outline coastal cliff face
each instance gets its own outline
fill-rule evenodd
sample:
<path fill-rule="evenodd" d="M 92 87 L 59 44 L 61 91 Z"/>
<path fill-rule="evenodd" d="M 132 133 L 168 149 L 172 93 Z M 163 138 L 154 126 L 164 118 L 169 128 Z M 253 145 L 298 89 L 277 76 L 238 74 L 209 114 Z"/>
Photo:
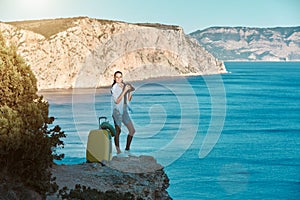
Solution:
<path fill-rule="evenodd" d="M 38 89 L 67 88 L 90 88 L 110 85 L 112 82 L 113 74 L 116 70 L 120 70 L 124 72 L 124 79 L 127 81 L 144 80 L 143 79 L 166 76 L 195 75 L 213 74 L 226 72 L 224 64 L 218 60 L 199 45 L 197 41 L 186 35 L 180 27 L 160 24 L 131 24 L 123 22 L 93 19 L 86 17 L 75 18 L 31 21 L 4 23 L 0 23 L 0 30 L 7 41 L 17 47 L 17 51 L 26 61 L 31 67 L 38 80 Z"/>
<path fill-rule="evenodd" d="M 236 27 L 214 27 L 203 30 L 201 30 L 191 33 L 190 36 L 198 40 L 198 41 L 203 47 L 217 58 L 226 61 L 300 61 L 300 27 L 289 27 L 267 28 L 258 28 Z"/>

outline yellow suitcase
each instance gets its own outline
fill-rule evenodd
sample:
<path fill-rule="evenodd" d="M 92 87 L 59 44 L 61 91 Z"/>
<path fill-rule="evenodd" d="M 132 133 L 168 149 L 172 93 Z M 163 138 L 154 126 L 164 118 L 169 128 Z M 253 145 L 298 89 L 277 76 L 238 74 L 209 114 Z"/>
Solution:
<path fill-rule="evenodd" d="M 101 126 L 99 126 L 100 129 L 95 130 L 91 130 L 88 136 L 86 155 L 87 162 L 102 162 L 103 160 L 110 161 L 112 158 L 112 136 L 110 131 L 106 129 L 102 129 Z M 99 124 L 100 124 L 100 120 L 106 117 L 100 117 L 99 120 Z"/>

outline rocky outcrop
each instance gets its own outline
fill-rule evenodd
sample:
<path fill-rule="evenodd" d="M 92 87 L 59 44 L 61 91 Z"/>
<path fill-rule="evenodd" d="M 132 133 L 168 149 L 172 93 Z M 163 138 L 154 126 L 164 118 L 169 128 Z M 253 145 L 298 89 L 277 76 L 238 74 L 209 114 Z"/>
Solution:
<path fill-rule="evenodd" d="M 190 36 L 198 40 L 198 42 L 217 58 L 226 61 L 300 61 L 300 27 L 289 27 L 267 28 L 230 27 L 214 27 L 203 30 L 201 30 L 191 33 Z"/>
<path fill-rule="evenodd" d="M 10 23 L 0 23 L 0 30 L 8 42 L 15 45 L 19 54 L 23 57 L 31 67 L 38 80 L 38 89 L 66 88 L 90 88 L 110 85 L 113 78 L 113 74 L 116 70 L 120 70 L 124 72 L 124 78 L 128 81 L 140 80 L 149 78 L 165 76 L 197 75 L 223 73 L 227 72 L 223 63 L 219 61 L 199 45 L 197 41 L 185 35 L 181 27 L 157 24 L 131 24 L 123 22 L 93 19 L 86 17 L 80 17 L 76 18 L 29 21 Z"/>
<path fill-rule="evenodd" d="M 57 165 L 52 168 L 52 176 L 56 178 L 56 182 L 59 186 L 59 188 L 67 187 L 67 190 L 74 189 L 78 183 L 79 184 L 88 188 L 102 192 L 113 191 L 122 194 L 129 193 L 133 195 L 135 199 L 146 199 L 150 200 L 159 199 L 163 200 L 172 199 L 166 190 L 169 185 L 169 180 L 162 167 L 152 156 L 138 156 L 140 157 L 131 156 L 129 157 L 113 157 L 112 161 L 108 162 L 103 166 L 99 163 L 86 163 L 74 165 Z M 48 200 L 57 199 L 58 194 L 54 194 L 47 197 Z"/>

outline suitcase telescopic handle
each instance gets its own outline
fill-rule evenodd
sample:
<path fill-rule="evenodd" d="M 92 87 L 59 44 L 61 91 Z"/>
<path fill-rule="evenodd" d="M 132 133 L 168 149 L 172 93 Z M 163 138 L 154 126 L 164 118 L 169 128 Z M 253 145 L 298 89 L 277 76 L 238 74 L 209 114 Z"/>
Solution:
<path fill-rule="evenodd" d="M 101 116 L 103 117 L 99 117 L 99 128 L 101 124 L 101 120 L 104 119 L 106 121 L 107 121 L 107 117 Z"/>

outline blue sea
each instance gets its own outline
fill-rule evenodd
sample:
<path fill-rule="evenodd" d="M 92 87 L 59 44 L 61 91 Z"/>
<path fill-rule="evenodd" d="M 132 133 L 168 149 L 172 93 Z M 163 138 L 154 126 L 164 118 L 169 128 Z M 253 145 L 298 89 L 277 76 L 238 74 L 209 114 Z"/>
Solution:
<path fill-rule="evenodd" d="M 132 83 L 136 88 L 131 105 L 132 111 L 131 116 L 136 129 L 136 133 L 132 143 L 132 152 L 137 155 L 152 155 L 165 167 L 165 171 L 170 179 L 169 194 L 174 200 L 207 199 L 300 199 L 300 62 L 229 62 L 225 64 L 229 74 L 216 75 L 155 79 Z M 85 162 L 85 148 L 89 131 L 98 128 L 98 117 L 105 115 L 112 124 L 111 110 L 110 87 L 98 89 L 81 89 L 44 91 L 40 93 L 50 102 L 50 115 L 56 118 L 55 123 L 61 126 L 67 135 L 64 148 L 56 150 L 66 155 L 62 161 L 57 161 L 58 164 L 73 164 Z M 122 127 L 121 146 L 124 150 L 127 131 L 125 127 Z"/>

